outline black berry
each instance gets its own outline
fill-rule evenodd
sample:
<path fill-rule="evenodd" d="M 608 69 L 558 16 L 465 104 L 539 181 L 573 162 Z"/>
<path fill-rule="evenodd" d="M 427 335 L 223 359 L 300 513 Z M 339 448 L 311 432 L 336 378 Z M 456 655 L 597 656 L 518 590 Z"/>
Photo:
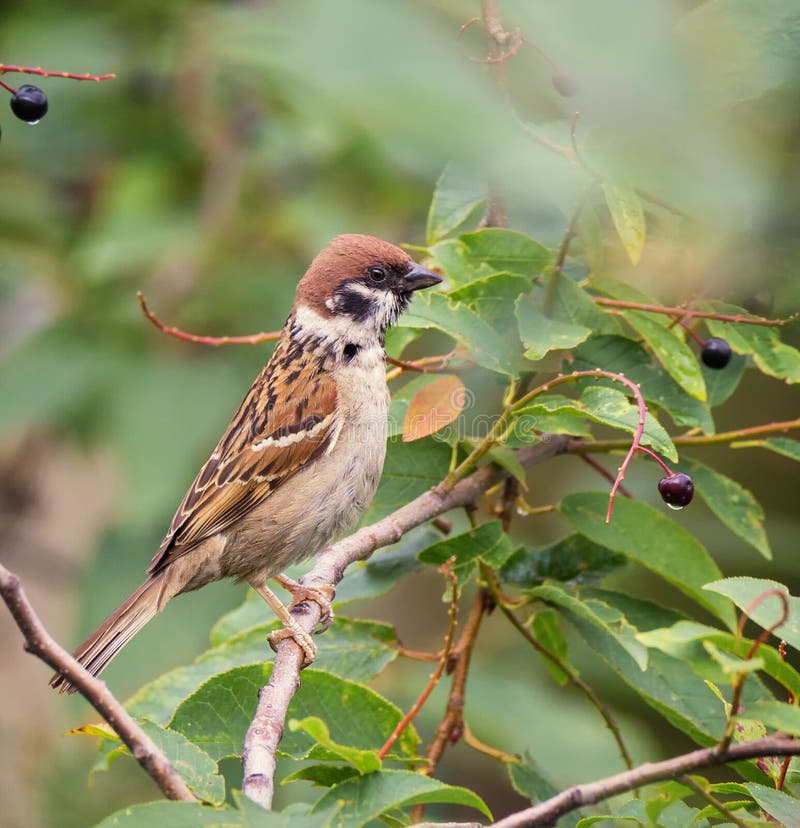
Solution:
<path fill-rule="evenodd" d="M 679 509 L 685 507 L 691 502 L 694 492 L 694 485 L 692 480 L 686 473 L 677 473 L 667 477 L 663 478 L 659 481 L 658 488 L 660 494 L 665 503 L 674 508 Z"/>
<path fill-rule="evenodd" d="M 726 340 L 712 337 L 707 340 L 704 345 L 701 352 L 701 358 L 704 364 L 710 368 L 718 370 L 726 367 L 730 361 L 732 354 L 732 350 Z"/>
<path fill-rule="evenodd" d="M 563 73 L 557 72 L 552 75 L 551 81 L 554 88 L 562 97 L 571 97 L 577 92 L 577 84 L 573 77 Z"/>
<path fill-rule="evenodd" d="M 48 112 L 48 102 L 45 93 L 37 87 L 32 85 L 22 85 L 11 98 L 10 105 L 13 112 L 20 119 L 28 123 L 36 123 Z"/>

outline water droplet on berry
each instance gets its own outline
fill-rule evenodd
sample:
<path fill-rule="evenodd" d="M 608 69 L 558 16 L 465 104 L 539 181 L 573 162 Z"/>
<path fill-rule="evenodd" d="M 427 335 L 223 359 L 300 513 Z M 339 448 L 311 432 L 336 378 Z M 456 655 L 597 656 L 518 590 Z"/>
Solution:
<path fill-rule="evenodd" d="M 665 504 L 671 509 L 675 511 L 680 511 L 684 509 L 686 507 L 679 505 L 677 505 L 670 503 Z"/>

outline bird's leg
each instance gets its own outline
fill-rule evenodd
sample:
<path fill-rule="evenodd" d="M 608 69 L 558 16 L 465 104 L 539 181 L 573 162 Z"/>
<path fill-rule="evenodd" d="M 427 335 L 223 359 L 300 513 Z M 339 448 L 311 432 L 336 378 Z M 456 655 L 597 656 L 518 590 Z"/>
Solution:
<path fill-rule="evenodd" d="M 335 596 L 335 591 L 333 585 L 324 585 L 317 587 L 308 587 L 283 574 L 272 576 L 277 583 L 293 596 L 289 608 L 290 609 L 307 600 L 311 600 L 317 603 L 321 610 L 320 623 L 322 631 L 328 630 L 333 620 L 334 616 L 331 604 Z"/>
<path fill-rule="evenodd" d="M 289 611 L 266 584 L 251 581 L 250 583 L 253 588 L 268 604 L 285 627 L 268 634 L 268 641 L 273 650 L 277 650 L 278 643 L 286 638 L 293 638 L 303 651 L 304 655 L 304 666 L 308 666 L 314 661 L 317 649 L 309 633 L 302 629 Z"/>

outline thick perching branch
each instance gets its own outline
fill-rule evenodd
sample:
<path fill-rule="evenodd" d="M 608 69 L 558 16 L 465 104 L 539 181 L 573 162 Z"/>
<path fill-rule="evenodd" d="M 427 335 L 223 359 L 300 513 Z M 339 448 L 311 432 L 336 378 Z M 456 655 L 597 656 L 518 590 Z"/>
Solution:
<path fill-rule="evenodd" d="M 542 828 L 553 825 L 559 817 L 582 807 L 598 803 L 618 794 L 627 792 L 652 783 L 673 779 L 699 769 L 767 756 L 785 756 L 800 755 L 800 741 L 785 736 L 777 735 L 757 740 L 731 745 L 724 752 L 715 747 L 705 748 L 655 763 L 647 763 L 630 770 L 603 779 L 569 788 L 543 802 L 509 816 L 493 824 L 492 828 Z"/>
<path fill-rule="evenodd" d="M 174 800 L 195 801 L 194 795 L 166 757 L 126 711 L 122 705 L 108 689 L 105 683 L 90 674 L 64 649 L 50 636 L 28 600 L 17 576 L 0 564 L 0 593 L 23 636 L 25 650 L 39 658 L 55 670 L 67 677 L 120 737 L 136 760 L 157 784 L 167 798 Z"/>
<path fill-rule="evenodd" d="M 348 566 L 369 556 L 377 549 L 399 541 L 405 533 L 427 521 L 452 509 L 472 503 L 487 489 L 504 476 L 504 472 L 493 466 L 487 466 L 462 479 L 445 494 L 435 489 L 426 492 L 385 518 L 358 531 L 320 553 L 313 567 L 301 580 L 305 586 L 337 585 Z M 260 692 L 257 710 L 245 738 L 242 760 L 244 768 L 243 792 L 251 799 L 266 808 L 272 807 L 277 746 L 282 734 L 289 703 L 299 686 L 299 675 L 303 660 L 302 650 L 293 640 L 288 638 L 279 643 L 269 682 Z M 542 462 L 566 450 L 569 438 L 561 436 L 551 436 L 541 443 L 518 453 L 518 460 L 527 467 Z M 305 602 L 291 610 L 300 627 L 310 633 L 320 620 L 321 609 L 315 602 Z"/>

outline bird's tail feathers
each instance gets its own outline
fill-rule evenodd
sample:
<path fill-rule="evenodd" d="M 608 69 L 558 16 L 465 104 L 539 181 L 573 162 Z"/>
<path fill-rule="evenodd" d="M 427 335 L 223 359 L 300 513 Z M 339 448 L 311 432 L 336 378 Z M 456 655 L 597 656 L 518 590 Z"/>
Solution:
<path fill-rule="evenodd" d="M 156 615 L 163 606 L 164 579 L 162 573 L 149 578 L 94 631 L 72 654 L 92 675 L 97 676 L 142 627 Z M 57 673 L 50 679 L 50 686 L 62 692 L 73 694 L 77 689 L 64 675 Z"/>

